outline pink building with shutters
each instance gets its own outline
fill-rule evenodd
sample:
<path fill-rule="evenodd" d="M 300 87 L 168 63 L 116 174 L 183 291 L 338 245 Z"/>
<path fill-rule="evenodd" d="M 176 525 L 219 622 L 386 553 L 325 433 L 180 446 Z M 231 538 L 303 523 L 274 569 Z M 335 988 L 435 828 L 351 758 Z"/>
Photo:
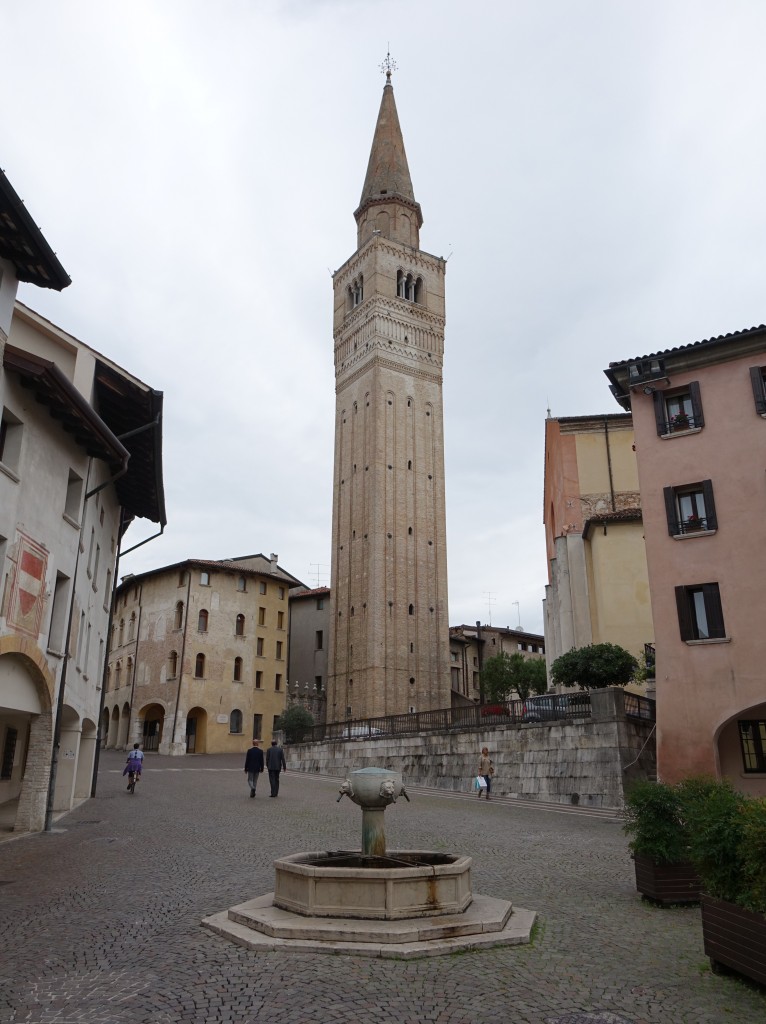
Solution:
<path fill-rule="evenodd" d="M 751 794 L 766 794 L 766 629 L 764 586 L 766 569 L 766 325 L 612 364 L 606 372 L 613 394 L 623 408 L 632 410 L 656 649 L 657 749 L 659 778 L 670 783 L 700 772 L 729 777 L 738 789 Z"/>

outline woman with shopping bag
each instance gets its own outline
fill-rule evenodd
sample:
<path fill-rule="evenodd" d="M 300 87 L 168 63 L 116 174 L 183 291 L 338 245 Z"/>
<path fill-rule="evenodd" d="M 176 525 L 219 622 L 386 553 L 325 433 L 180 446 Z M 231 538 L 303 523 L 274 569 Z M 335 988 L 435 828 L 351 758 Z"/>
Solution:
<path fill-rule="evenodd" d="M 485 745 L 482 749 L 476 780 L 478 797 L 481 798 L 482 793 L 486 793 L 486 799 L 489 800 L 491 791 L 491 779 L 494 774 L 494 767 L 491 759 L 489 755 L 488 749 Z"/>

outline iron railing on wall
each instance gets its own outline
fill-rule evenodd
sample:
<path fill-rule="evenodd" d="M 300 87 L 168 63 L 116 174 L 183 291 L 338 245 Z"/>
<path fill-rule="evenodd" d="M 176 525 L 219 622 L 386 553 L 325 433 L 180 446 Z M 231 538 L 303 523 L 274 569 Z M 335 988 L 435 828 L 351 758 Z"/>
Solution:
<path fill-rule="evenodd" d="M 641 719 L 647 721 L 656 721 L 656 704 L 655 700 L 636 694 L 625 691 L 624 696 L 624 708 L 627 717 Z"/>
<path fill-rule="evenodd" d="M 290 742 L 306 742 L 338 740 L 367 739 L 452 730 L 478 729 L 499 725 L 511 725 L 567 719 L 588 718 L 591 714 L 589 693 L 571 693 L 567 694 L 548 694 L 531 697 L 526 701 L 518 700 L 377 717 L 316 725 L 302 730 L 299 736 L 290 737 Z"/>

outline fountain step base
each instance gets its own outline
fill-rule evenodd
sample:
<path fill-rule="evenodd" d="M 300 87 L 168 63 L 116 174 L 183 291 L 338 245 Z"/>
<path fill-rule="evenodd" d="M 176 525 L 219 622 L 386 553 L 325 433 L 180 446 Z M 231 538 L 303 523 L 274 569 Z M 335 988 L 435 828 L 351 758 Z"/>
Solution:
<path fill-rule="evenodd" d="M 509 902 L 474 893 L 472 903 L 464 912 L 440 917 L 402 920 L 367 920 L 325 917 L 312 918 L 273 906 L 273 892 L 206 918 L 201 922 L 204 927 L 240 945 L 259 951 L 277 949 L 281 951 L 318 952 L 404 959 L 442 955 L 468 949 L 529 943 L 536 912 L 512 906 Z"/>

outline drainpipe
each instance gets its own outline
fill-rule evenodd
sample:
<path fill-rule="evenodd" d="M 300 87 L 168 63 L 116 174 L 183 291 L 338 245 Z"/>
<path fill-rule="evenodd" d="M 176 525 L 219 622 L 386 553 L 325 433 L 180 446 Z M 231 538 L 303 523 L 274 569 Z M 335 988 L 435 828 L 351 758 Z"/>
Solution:
<path fill-rule="evenodd" d="M 84 495 L 80 515 L 80 531 L 77 543 L 77 550 L 72 580 L 72 588 L 70 597 L 69 612 L 62 666 L 56 705 L 47 800 L 44 831 L 50 832 L 52 827 L 53 806 L 58 766 L 67 673 L 70 651 L 80 557 L 83 546 L 81 542 L 86 525 L 86 512 L 88 497 L 88 489 L 93 459 L 89 458 Z"/>
<path fill-rule="evenodd" d="M 138 668 L 138 661 L 140 634 L 140 627 L 143 607 L 142 604 L 142 584 L 139 584 L 139 611 L 136 628 L 133 670 L 131 684 L 131 692 L 127 728 L 127 736 L 126 741 L 129 745 L 130 737 L 130 732 L 136 684 L 136 676 Z"/>
<path fill-rule="evenodd" d="M 187 630 L 190 607 L 191 564 L 187 571 L 187 598 L 184 616 L 182 642 L 180 658 L 179 673 L 171 739 L 171 751 L 174 743 L 177 729 L 178 708 L 179 706 L 184 664 Z"/>
<path fill-rule="evenodd" d="M 106 699 L 106 686 L 109 667 L 109 660 L 117 586 L 118 584 L 119 564 L 121 553 L 121 543 L 123 534 L 124 516 L 124 509 L 121 505 L 118 530 L 118 541 L 116 555 L 113 568 L 113 581 L 106 635 L 106 650 L 101 679 L 101 696 L 98 717 L 96 739 L 96 746 L 91 786 L 91 796 L 95 798 L 101 746 L 101 734 L 104 708 Z"/>
<path fill-rule="evenodd" d="M 607 458 L 609 482 L 612 512 L 616 510 L 615 495 L 613 482 L 612 465 L 609 434 L 608 426 L 608 422 L 605 417 L 604 422 L 604 432 Z"/>

